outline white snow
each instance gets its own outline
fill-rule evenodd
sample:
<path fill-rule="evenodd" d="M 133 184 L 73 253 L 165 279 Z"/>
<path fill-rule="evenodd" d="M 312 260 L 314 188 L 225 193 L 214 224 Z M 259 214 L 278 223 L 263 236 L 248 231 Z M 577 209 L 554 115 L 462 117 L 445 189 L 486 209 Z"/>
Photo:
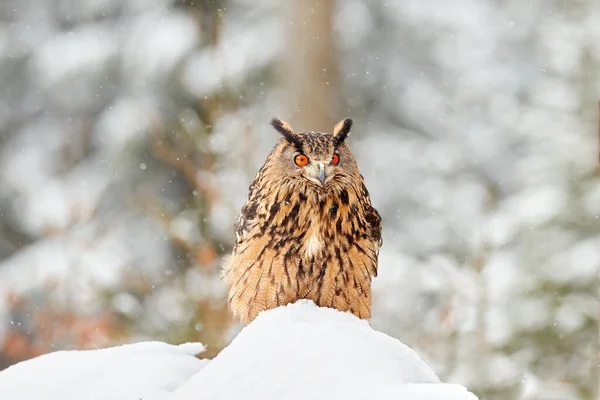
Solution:
<path fill-rule="evenodd" d="M 137 400 L 250 399 L 303 399 L 358 398 L 420 400 L 477 400 L 461 385 L 441 383 L 434 373 L 415 352 L 397 340 L 372 329 L 368 322 L 333 309 L 317 307 L 312 302 L 303 300 L 294 304 L 261 313 L 256 320 L 241 331 L 231 344 L 210 362 L 192 357 L 205 349 L 200 343 L 191 343 L 175 346 L 157 342 L 141 343 L 99 350 L 55 352 L 15 365 L 0 373 L 0 399 L 23 400 L 42 398 L 68 400 L 94 399 Z"/>
<path fill-rule="evenodd" d="M 130 400 L 139 399 L 143 396 L 154 395 L 167 391 L 172 391 L 208 362 L 193 357 L 205 349 L 201 343 L 189 343 L 177 346 L 156 342 L 139 343 L 98 350 L 76 351 L 61 351 L 47 354 L 12 366 L 0 373 L 0 399 L 21 400 L 43 399 L 48 400 Z"/>
<path fill-rule="evenodd" d="M 261 313 L 256 320 L 241 331 L 231 344 L 198 373 L 173 393 L 171 400 L 192 400 L 200 394 L 206 399 L 308 399 L 352 398 L 391 399 L 476 399 L 461 386 L 442 384 L 434 373 L 419 357 L 415 352 L 397 340 L 372 329 L 367 321 L 360 320 L 351 314 L 327 308 L 321 308 L 308 301 L 300 301 L 294 304 Z"/>

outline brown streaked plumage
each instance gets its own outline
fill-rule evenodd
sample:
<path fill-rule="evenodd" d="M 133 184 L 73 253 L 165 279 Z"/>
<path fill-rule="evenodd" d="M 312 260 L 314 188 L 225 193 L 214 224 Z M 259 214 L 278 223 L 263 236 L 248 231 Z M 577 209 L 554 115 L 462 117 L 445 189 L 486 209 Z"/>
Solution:
<path fill-rule="evenodd" d="M 223 276 L 229 290 L 229 305 L 234 315 L 246 323 L 251 322 L 261 311 L 292 303 L 300 299 L 310 299 L 318 305 L 351 312 L 360 318 L 366 319 L 371 317 L 371 280 L 377 273 L 378 254 L 381 243 L 381 218 L 371 204 L 369 194 L 351 152 L 345 142 L 352 125 L 352 119 L 341 120 L 334 128 L 333 134 L 315 132 L 295 133 L 289 124 L 274 118 L 271 125 L 282 134 L 282 138 L 271 153 L 249 188 L 249 195 L 236 224 L 236 240 L 232 255 L 225 263 Z M 303 161 L 297 155 L 305 155 L 309 160 L 306 166 Z M 340 158 L 335 166 L 334 153 Z"/>

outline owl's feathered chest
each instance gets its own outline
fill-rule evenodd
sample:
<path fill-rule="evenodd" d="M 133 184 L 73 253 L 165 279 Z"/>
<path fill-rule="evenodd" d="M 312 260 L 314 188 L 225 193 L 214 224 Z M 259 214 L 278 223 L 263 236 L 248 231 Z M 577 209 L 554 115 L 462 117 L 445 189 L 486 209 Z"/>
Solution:
<path fill-rule="evenodd" d="M 308 298 L 321 305 L 349 310 L 364 318 L 370 315 L 370 281 L 372 276 L 376 275 L 378 251 L 381 241 L 381 229 L 379 215 L 372 207 L 365 187 L 333 185 L 325 190 L 315 190 L 309 187 L 294 188 L 283 185 L 267 192 L 253 193 L 253 188 L 236 226 L 237 238 L 232 257 L 225 269 L 225 280 L 230 288 L 230 305 L 240 307 L 238 314 L 246 321 L 253 319 L 258 311 L 289 303 L 301 298 Z M 368 302 L 368 307 L 360 302 L 361 298 Z"/>
<path fill-rule="evenodd" d="M 243 209 L 238 222 L 236 247 L 260 237 L 269 237 L 269 242 L 274 249 L 281 250 L 287 249 L 289 256 L 295 255 L 304 257 L 327 258 L 327 253 L 335 251 L 336 247 L 340 247 L 346 252 L 349 245 L 360 239 L 380 240 L 380 227 L 376 211 L 371 207 L 369 199 L 353 187 L 335 186 L 321 191 L 311 189 L 289 190 L 285 187 L 269 196 L 261 196 L 254 199 L 250 196 L 249 201 Z"/>

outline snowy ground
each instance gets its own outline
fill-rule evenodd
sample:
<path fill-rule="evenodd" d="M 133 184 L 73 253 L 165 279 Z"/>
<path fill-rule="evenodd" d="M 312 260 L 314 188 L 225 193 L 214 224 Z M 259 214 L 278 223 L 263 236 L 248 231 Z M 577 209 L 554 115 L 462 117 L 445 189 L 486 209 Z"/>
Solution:
<path fill-rule="evenodd" d="M 415 352 L 397 340 L 372 329 L 368 323 L 350 314 L 316 306 L 308 300 L 264 312 L 238 335 L 230 345 L 211 361 L 193 357 L 205 349 L 199 342 L 175 346 L 157 342 L 141 343 L 99 350 L 55 352 L 15 365 L 0 373 L 0 398 L 15 400 L 45 399 L 54 400 L 108 399 L 121 400 L 191 400 L 200 397 L 208 399 L 361 398 L 421 400 L 473 400 L 477 398 L 460 385 L 443 384 Z"/>
<path fill-rule="evenodd" d="M 82 351 L 59 351 L 17 364 L 0 373 L 0 399 L 24 400 L 43 399 L 52 400 L 91 399 L 133 399 L 156 394 L 165 391 L 172 391 L 205 365 L 208 361 L 199 359 L 193 356 L 204 351 L 204 345 L 197 343 L 191 343 L 175 346 L 159 342 L 144 342 L 105 349 Z"/>

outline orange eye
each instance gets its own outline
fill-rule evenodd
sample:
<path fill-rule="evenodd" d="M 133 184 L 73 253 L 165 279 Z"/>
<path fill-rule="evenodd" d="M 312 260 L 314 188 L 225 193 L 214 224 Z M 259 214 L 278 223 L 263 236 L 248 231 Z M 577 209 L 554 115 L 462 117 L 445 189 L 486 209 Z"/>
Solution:
<path fill-rule="evenodd" d="M 332 165 L 337 165 L 339 163 L 340 159 L 339 154 L 335 153 L 332 158 L 332 159 L 330 163 Z"/>
<path fill-rule="evenodd" d="M 303 155 L 304 154 L 300 154 L 296 156 L 295 155 L 294 161 L 297 166 L 303 167 L 307 165 L 309 161 L 307 156 Z"/>

